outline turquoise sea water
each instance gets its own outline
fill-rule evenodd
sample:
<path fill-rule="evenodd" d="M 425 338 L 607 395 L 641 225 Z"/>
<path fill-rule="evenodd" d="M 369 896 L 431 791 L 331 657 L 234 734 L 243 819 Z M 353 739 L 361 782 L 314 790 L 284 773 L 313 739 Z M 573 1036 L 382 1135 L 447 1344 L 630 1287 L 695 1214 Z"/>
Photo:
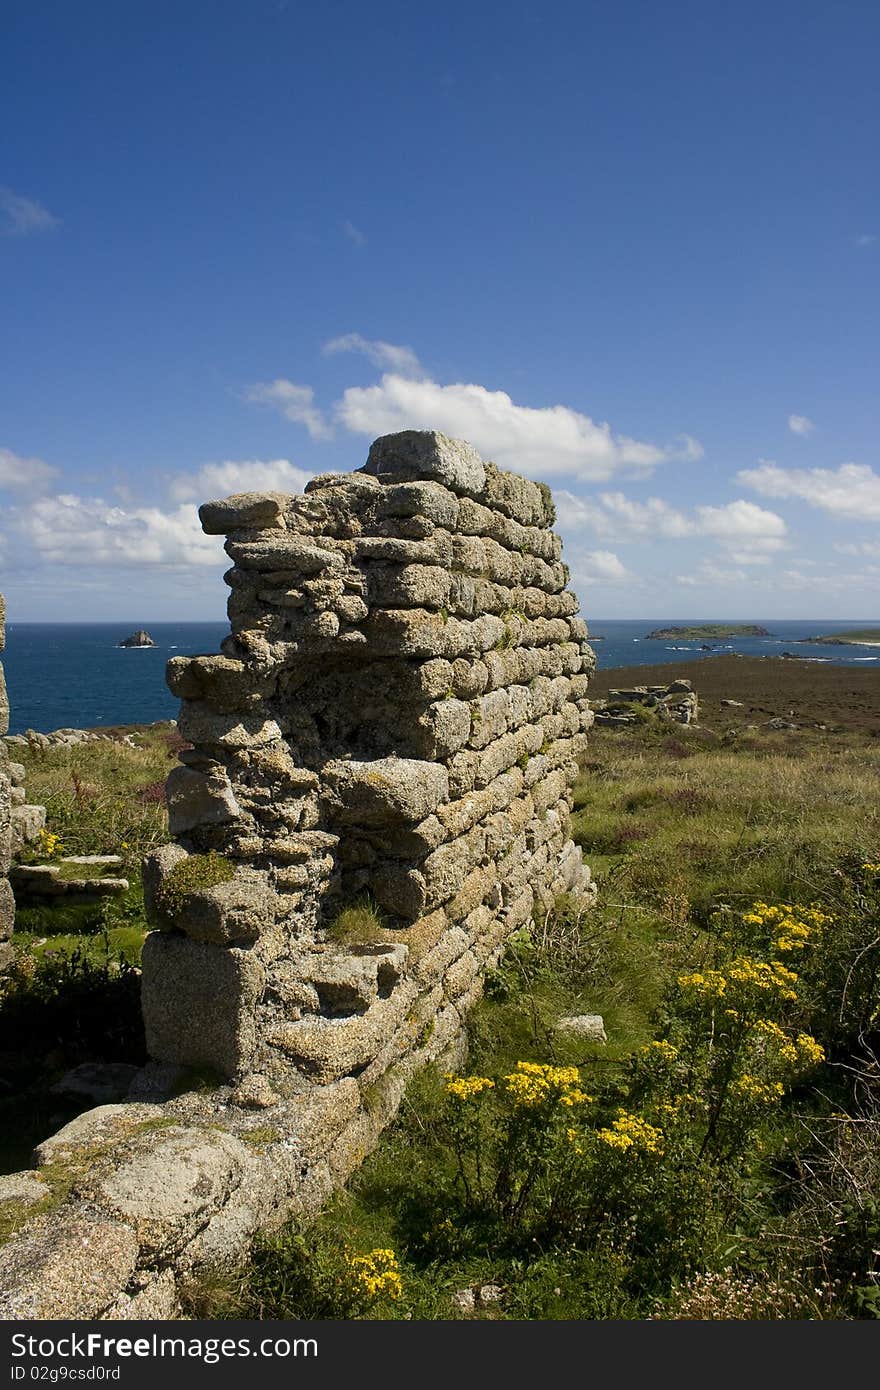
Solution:
<path fill-rule="evenodd" d="M 29 728 L 45 732 L 58 728 L 153 722 L 176 717 L 179 703 L 166 688 L 164 676 L 166 662 L 172 655 L 216 652 L 229 627 L 226 622 L 148 624 L 157 646 L 144 649 L 121 649 L 117 642 L 144 624 L 137 619 L 130 624 L 9 624 L 3 660 L 11 705 L 10 732 L 22 732 Z M 594 620 L 589 624 L 600 668 L 687 661 L 731 651 L 757 656 L 780 655 L 786 649 L 811 660 L 880 670 L 880 648 L 795 646 L 798 639 L 868 625 L 863 621 L 797 621 L 741 620 L 762 625 L 772 633 L 769 638 L 744 638 L 711 643 L 711 651 L 701 651 L 701 643 L 648 640 L 645 634 L 656 628 L 716 619 L 672 619 L 656 620 Z"/>

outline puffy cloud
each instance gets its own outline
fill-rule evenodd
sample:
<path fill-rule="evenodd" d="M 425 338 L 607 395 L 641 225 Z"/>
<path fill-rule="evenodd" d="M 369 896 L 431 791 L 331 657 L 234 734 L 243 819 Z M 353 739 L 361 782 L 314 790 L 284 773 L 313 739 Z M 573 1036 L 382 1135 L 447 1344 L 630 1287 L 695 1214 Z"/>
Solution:
<path fill-rule="evenodd" d="M 171 496 L 176 502 L 194 499 L 199 502 L 245 492 L 266 492 L 301 493 L 312 475 L 307 471 L 297 468 L 284 458 L 271 461 L 231 461 L 204 465 L 197 473 L 180 475 L 171 482 Z"/>
<path fill-rule="evenodd" d="M 607 550 L 598 550 L 578 553 L 571 558 L 571 565 L 576 583 L 580 581 L 588 584 L 603 583 L 614 584 L 633 581 L 634 577 L 626 568 L 615 553 Z"/>
<path fill-rule="evenodd" d="M 602 492 L 595 498 L 579 498 L 564 490 L 556 494 L 561 527 L 570 535 L 575 527 L 588 527 L 604 538 L 631 539 L 644 536 L 671 539 L 690 537 L 711 537 L 724 547 L 739 564 L 767 563 L 772 553 L 785 547 L 786 526 L 784 520 L 775 513 L 742 499 L 719 507 L 698 506 L 691 517 L 671 506 L 661 498 L 652 497 L 643 502 L 634 501 L 620 492 Z"/>
<path fill-rule="evenodd" d="M 814 422 L 807 417 L 791 413 L 788 417 L 788 426 L 791 432 L 803 437 L 809 436 L 814 431 L 815 427 Z"/>
<path fill-rule="evenodd" d="M 332 438 L 332 430 L 321 411 L 314 404 L 314 391 L 312 387 L 296 384 L 282 377 L 270 383 L 257 383 L 245 392 L 245 399 L 251 402 L 271 405 L 277 409 L 288 419 L 294 422 L 304 424 L 313 440 L 322 440 Z"/>
<path fill-rule="evenodd" d="M 628 533 L 641 535 L 650 534 L 670 538 L 677 538 L 693 534 L 695 527 L 693 522 L 662 499 L 654 497 L 648 499 L 643 503 L 635 502 L 619 492 L 602 492 L 599 499 L 612 523 L 623 526 Z"/>
<path fill-rule="evenodd" d="M 58 220 L 43 206 L 38 202 L 18 194 L 8 187 L 0 185 L 0 212 L 2 231 L 7 235 L 25 236 L 50 230 L 58 225 Z"/>
<path fill-rule="evenodd" d="M 18 455 L 9 449 L 0 447 L 0 488 L 27 493 L 45 492 L 58 474 L 57 469 L 37 458 L 26 458 Z"/>
<path fill-rule="evenodd" d="M 342 352 L 358 352 L 366 356 L 371 363 L 383 370 L 387 370 L 406 376 L 419 376 L 422 372 L 421 364 L 413 349 L 405 345 L 396 345 L 380 340 L 369 340 L 357 333 L 350 333 L 331 340 L 324 344 L 322 351 L 326 355 L 333 355 Z"/>
<path fill-rule="evenodd" d="M 100 498 L 85 498 L 70 493 L 38 499 L 20 514 L 17 525 L 45 561 L 70 566 L 122 565 L 187 566 L 217 565 L 224 556 L 217 538 L 205 536 L 201 530 L 195 505 L 183 504 L 169 511 L 154 507 L 127 508 L 110 505 Z"/>
<path fill-rule="evenodd" d="M 727 548 L 733 560 L 740 564 L 768 564 L 773 553 L 785 548 L 786 524 L 780 516 L 745 500 L 740 499 L 722 507 L 700 506 L 696 508 L 699 534 L 713 537 Z"/>
<path fill-rule="evenodd" d="M 862 520 L 880 520 L 880 476 L 868 465 L 847 463 L 835 470 L 823 469 L 783 469 L 771 461 L 761 460 L 759 468 L 743 470 L 737 474 L 738 480 L 763 495 L 776 498 L 797 498 L 836 517 Z"/>
<path fill-rule="evenodd" d="M 487 458 L 533 477 L 567 475 L 584 481 L 603 481 L 624 470 L 645 474 L 669 458 L 694 458 L 700 446 L 688 436 L 679 445 L 664 448 L 613 433 L 607 423 L 596 424 L 590 417 L 563 405 L 540 408 L 517 405 L 505 391 L 492 391 L 480 385 L 460 383 L 443 385 L 428 379 L 414 380 L 390 371 L 377 386 L 347 388 L 336 408 L 337 418 L 352 432 L 375 436 L 407 429 L 435 429 L 470 440 Z"/>

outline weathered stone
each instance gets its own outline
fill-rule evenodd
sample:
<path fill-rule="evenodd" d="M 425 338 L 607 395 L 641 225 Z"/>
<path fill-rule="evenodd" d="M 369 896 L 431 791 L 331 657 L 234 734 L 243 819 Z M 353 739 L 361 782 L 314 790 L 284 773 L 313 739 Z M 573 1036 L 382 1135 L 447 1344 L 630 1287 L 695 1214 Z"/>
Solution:
<path fill-rule="evenodd" d="M 607 1042 L 607 1037 L 602 1016 L 595 1014 L 585 1014 L 562 1017 L 558 1019 L 555 1026 L 558 1031 L 574 1034 L 588 1041 L 603 1043 Z"/>
<path fill-rule="evenodd" d="M 5 1204 L 12 1203 L 25 1207 L 32 1206 L 45 1200 L 52 1191 L 34 1172 L 19 1172 L 0 1177 L 0 1208 L 6 1210 Z"/>
<path fill-rule="evenodd" d="M 179 1247 L 211 1211 L 218 1210 L 241 1180 L 241 1171 L 254 1161 L 241 1141 L 217 1130 L 174 1128 L 159 1138 L 149 1133 L 133 1143 L 131 1156 L 101 1181 L 98 1190 L 101 1200 L 112 1213 L 134 1224 L 140 1246 L 148 1254 L 165 1254 Z"/>
<path fill-rule="evenodd" d="M 428 817 L 448 795 L 448 777 L 445 769 L 437 763 L 392 757 L 368 762 L 353 762 L 332 761 L 324 765 L 324 777 L 340 807 L 339 818 L 341 822 L 372 826 L 416 823 Z"/>
<path fill-rule="evenodd" d="M 176 767 L 165 780 L 170 832 L 175 835 L 184 834 L 196 826 L 221 824 L 235 819 L 242 814 L 237 802 L 228 776 L 224 772 L 206 773 L 188 767 Z"/>
<path fill-rule="evenodd" d="M 210 535 L 223 535 L 242 528 L 266 529 L 283 526 L 283 515 L 287 499 L 284 494 L 270 493 L 244 493 L 234 495 L 222 500 L 203 503 L 199 508 L 199 516 L 204 532 Z"/>
<path fill-rule="evenodd" d="M 257 1043 L 255 1009 L 265 985 L 265 969 L 252 951 L 229 949 L 162 933 L 151 933 L 145 941 L 143 959 L 142 1002 L 148 1052 L 157 1060 L 181 1065 L 214 1068 L 222 1075 L 234 1076 L 250 1069 L 250 1061 Z"/>
<path fill-rule="evenodd" d="M 98 1317 L 116 1300 L 135 1268 L 139 1251 L 137 1236 L 126 1224 L 71 1212 L 54 1212 L 28 1227 L 0 1249 L 0 1318 L 13 1320 L 34 1319 L 86 1319 Z"/>
<path fill-rule="evenodd" d="M 468 494 L 479 494 L 485 485 L 486 475 L 483 463 L 475 449 L 464 441 L 456 440 L 434 431 L 406 431 L 377 439 L 372 445 L 363 471 L 368 474 L 393 478 L 399 481 L 433 480 L 457 492 Z"/>
<path fill-rule="evenodd" d="M 33 1158 L 37 1168 L 58 1162 L 68 1165 L 72 1160 L 81 1165 L 87 1164 L 91 1156 L 107 1149 L 156 1117 L 156 1110 L 150 1105 L 132 1102 L 105 1104 L 83 1112 L 35 1148 Z"/>

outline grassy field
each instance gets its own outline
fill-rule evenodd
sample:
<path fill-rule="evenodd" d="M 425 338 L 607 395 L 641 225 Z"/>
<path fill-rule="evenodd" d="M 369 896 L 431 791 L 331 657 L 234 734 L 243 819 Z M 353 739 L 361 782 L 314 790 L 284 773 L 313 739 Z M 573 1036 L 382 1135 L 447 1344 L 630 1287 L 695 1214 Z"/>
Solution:
<path fill-rule="evenodd" d="M 690 730 L 649 721 L 621 730 L 595 730 L 576 796 L 573 830 L 599 883 L 599 905 L 588 913 L 569 900 L 514 938 L 470 1020 L 468 1064 L 461 1079 L 431 1068 L 412 1085 L 397 1119 L 355 1178 L 306 1232 L 294 1226 L 260 1245 L 244 1270 L 203 1278 L 188 1290 L 188 1315 L 213 1317 L 578 1319 L 857 1318 L 880 1315 L 880 1093 L 880 902 L 880 822 L 876 794 L 880 757 L 880 681 L 841 668 L 720 658 L 687 665 L 602 673 L 595 684 L 659 683 L 658 669 L 692 676 L 701 697 L 702 727 Z M 68 1065 L 95 1058 L 141 1060 L 135 960 L 142 933 L 137 859 L 166 833 L 157 787 L 176 756 L 174 734 L 149 729 L 140 746 L 28 754 L 28 793 L 49 806 L 49 826 L 73 852 L 122 852 L 132 884 L 128 896 L 77 922 L 38 908 L 22 913 L 18 971 L 0 1014 L 0 1048 L 11 1079 L 4 1118 L 19 1126 L 7 1167 L 26 1163 L 26 1149 L 69 1115 L 47 1101 L 48 1087 Z M 605 1019 L 606 1045 L 555 1029 L 561 1014 L 598 1013 Z M 795 730 L 766 727 L 797 706 Z"/>
<path fill-rule="evenodd" d="M 568 902 L 514 940 L 471 1019 L 469 1062 L 461 1082 L 431 1070 L 412 1086 L 395 1123 L 349 1186 L 306 1233 L 295 1226 L 260 1247 L 243 1274 L 203 1281 L 190 1290 L 190 1312 L 200 1316 L 547 1319 L 850 1319 L 878 1315 L 880 1164 L 876 1050 L 878 1002 L 877 785 L 880 743 L 864 729 L 741 732 L 749 717 L 716 704 L 720 726 L 687 731 L 649 723 L 622 731 L 596 730 L 577 794 L 573 829 L 600 883 L 599 907 L 587 914 Z M 601 1013 L 608 1044 L 584 1042 L 554 1029 L 560 1014 Z M 804 948 L 771 934 L 786 922 Z M 729 1010 L 705 991 L 727 985 Z M 758 692 L 725 683 L 730 698 Z M 516 1105 L 534 1086 L 532 1107 Z M 760 701 L 774 704 L 773 682 Z"/>

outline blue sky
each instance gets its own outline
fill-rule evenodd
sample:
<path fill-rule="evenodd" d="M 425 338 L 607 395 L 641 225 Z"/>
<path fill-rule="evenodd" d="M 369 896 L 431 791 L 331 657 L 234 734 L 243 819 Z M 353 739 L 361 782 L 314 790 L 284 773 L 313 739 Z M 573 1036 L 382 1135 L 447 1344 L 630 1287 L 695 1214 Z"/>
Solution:
<path fill-rule="evenodd" d="M 291 0 L 5 0 L 0 21 L 0 300 L 3 324 L 0 387 L 0 580 L 13 620 L 222 618 L 224 554 L 197 530 L 197 502 L 254 486 L 296 491 L 312 473 L 361 466 L 373 436 L 404 427 L 437 428 L 472 440 L 487 459 L 550 482 L 584 616 L 880 617 L 880 467 L 877 444 L 880 199 L 878 195 L 880 8 L 872 1 L 692 0 L 555 3 L 295 3 Z"/>

